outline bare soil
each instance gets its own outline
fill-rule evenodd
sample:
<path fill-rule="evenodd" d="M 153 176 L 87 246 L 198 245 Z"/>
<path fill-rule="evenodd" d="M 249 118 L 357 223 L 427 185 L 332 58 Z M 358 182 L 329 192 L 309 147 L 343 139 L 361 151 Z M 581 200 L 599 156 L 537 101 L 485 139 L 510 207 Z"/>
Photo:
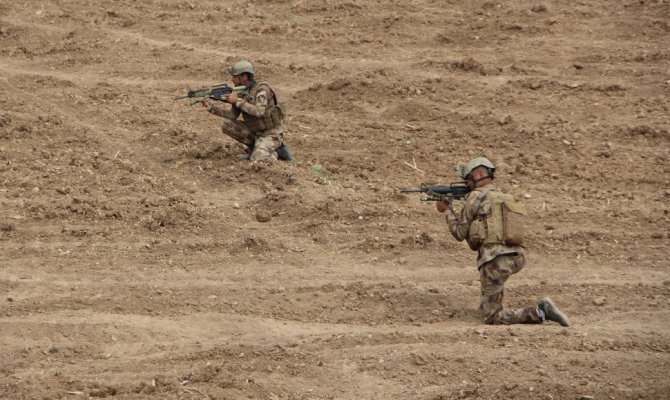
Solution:
<path fill-rule="evenodd" d="M 670 398 L 670 274 L 668 270 L 670 223 L 670 4 L 667 0 L 579 1 L 360 1 L 0 0 L 0 399 L 427 399 L 665 399 Z M 498 165 L 498 184 L 525 202 L 529 211 L 528 266 L 507 283 L 506 306 L 521 307 L 549 295 L 571 318 L 574 326 L 486 326 L 477 315 L 479 282 L 472 251 L 451 237 L 441 214 L 417 196 L 399 194 L 398 188 L 457 181 L 451 165 L 484 154 Z M 287 137 L 296 161 L 256 164 L 237 160 L 243 148 L 220 133 L 219 118 L 174 97 L 194 88 L 227 82 L 223 68 L 242 57 L 255 63 L 259 78 L 271 83 L 288 110 Z"/>

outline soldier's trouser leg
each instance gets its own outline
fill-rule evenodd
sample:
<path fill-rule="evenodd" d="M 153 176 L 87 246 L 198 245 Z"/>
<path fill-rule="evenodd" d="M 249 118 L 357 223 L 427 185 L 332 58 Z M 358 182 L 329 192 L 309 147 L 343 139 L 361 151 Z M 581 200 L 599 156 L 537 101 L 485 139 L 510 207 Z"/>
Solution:
<path fill-rule="evenodd" d="M 277 160 L 277 155 L 276 151 L 278 147 L 282 145 L 282 136 L 283 136 L 280 132 L 279 134 L 275 134 L 260 136 L 256 137 L 256 138 L 253 150 L 251 154 L 251 160 L 258 161 Z"/>
<path fill-rule="evenodd" d="M 503 309 L 504 285 L 507 279 L 513 274 L 521 270 L 525 263 L 524 255 L 502 255 L 497 257 L 493 260 L 482 265 L 480 269 L 481 299 L 480 308 L 486 324 L 507 324 L 530 323 L 542 323 L 542 319 L 538 316 L 537 309 L 535 305 L 529 307 L 517 309 Z"/>
<path fill-rule="evenodd" d="M 243 144 L 251 148 L 254 144 L 254 136 L 241 121 L 226 119 L 225 118 L 221 126 L 222 132 L 226 135 Z"/>

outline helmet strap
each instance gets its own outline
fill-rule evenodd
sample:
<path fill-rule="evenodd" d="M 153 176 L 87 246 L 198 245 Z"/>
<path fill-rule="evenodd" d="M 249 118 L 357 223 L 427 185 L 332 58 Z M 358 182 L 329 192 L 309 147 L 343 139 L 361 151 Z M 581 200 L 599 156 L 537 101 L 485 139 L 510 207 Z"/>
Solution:
<path fill-rule="evenodd" d="M 492 172 L 490 168 L 487 168 L 487 175 L 481 178 L 477 179 L 475 179 L 471 177 L 467 180 L 470 180 L 473 184 L 473 186 L 476 186 L 480 182 L 484 180 L 489 179 L 493 180 L 494 179 L 494 175 L 493 170 Z"/>

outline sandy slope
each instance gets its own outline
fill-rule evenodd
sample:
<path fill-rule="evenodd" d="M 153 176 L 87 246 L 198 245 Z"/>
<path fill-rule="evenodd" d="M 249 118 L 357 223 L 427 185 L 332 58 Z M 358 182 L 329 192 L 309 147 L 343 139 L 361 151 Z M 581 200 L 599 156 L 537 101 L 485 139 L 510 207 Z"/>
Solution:
<path fill-rule="evenodd" d="M 668 244 L 670 60 L 670 4 L 666 0 L 569 2 L 411 1 L 102 1 L 12 2 L 0 0 L 0 241 L 3 255 L 0 259 L 0 397 L 11 399 L 69 399 L 105 397 L 136 399 L 481 399 L 668 398 L 670 365 Z M 397 189 L 425 182 L 455 182 L 451 166 L 483 153 L 498 165 L 500 185 L 524 201 L 530 210 L 529 267 L 509 281 L 505 304 L 521 307 L 549 294 L 570 316 L 575 326 L 567 329 L 555 325 L 495 327 L 483 325 L 477 314 L 478 277 L 468 247 L 451 239 L 441 216 L 415 196 L 401 196 Z M 236 161 L 241 148 L 220 134 L 217 117 L 171 98 L 191 88 L 225 82 L 223 67 L 244 56 L 255 63 L 261 79 L 271 82 L 289 110 L 288 137 L 296 162 L 258 165 Z"/>

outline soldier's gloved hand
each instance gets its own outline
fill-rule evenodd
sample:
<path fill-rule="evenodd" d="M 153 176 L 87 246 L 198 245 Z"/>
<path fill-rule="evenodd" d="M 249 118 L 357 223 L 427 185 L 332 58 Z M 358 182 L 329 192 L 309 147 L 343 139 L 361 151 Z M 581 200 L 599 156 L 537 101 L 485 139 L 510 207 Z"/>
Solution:
<path fill-rule="evenodd" d="M 235 93 L 233 92 L 225 97 L 227 102 L 231 104 L 235 104 L 238 100 L 239 99 L 237 93 Z"/>
<path fill-rule="evenodd" d="M 436 202 L 436 208 L 438 212 L 443 213 L 447 210 L 449 206 L 449 202 L 446 200 L 441 200 Z"/>

